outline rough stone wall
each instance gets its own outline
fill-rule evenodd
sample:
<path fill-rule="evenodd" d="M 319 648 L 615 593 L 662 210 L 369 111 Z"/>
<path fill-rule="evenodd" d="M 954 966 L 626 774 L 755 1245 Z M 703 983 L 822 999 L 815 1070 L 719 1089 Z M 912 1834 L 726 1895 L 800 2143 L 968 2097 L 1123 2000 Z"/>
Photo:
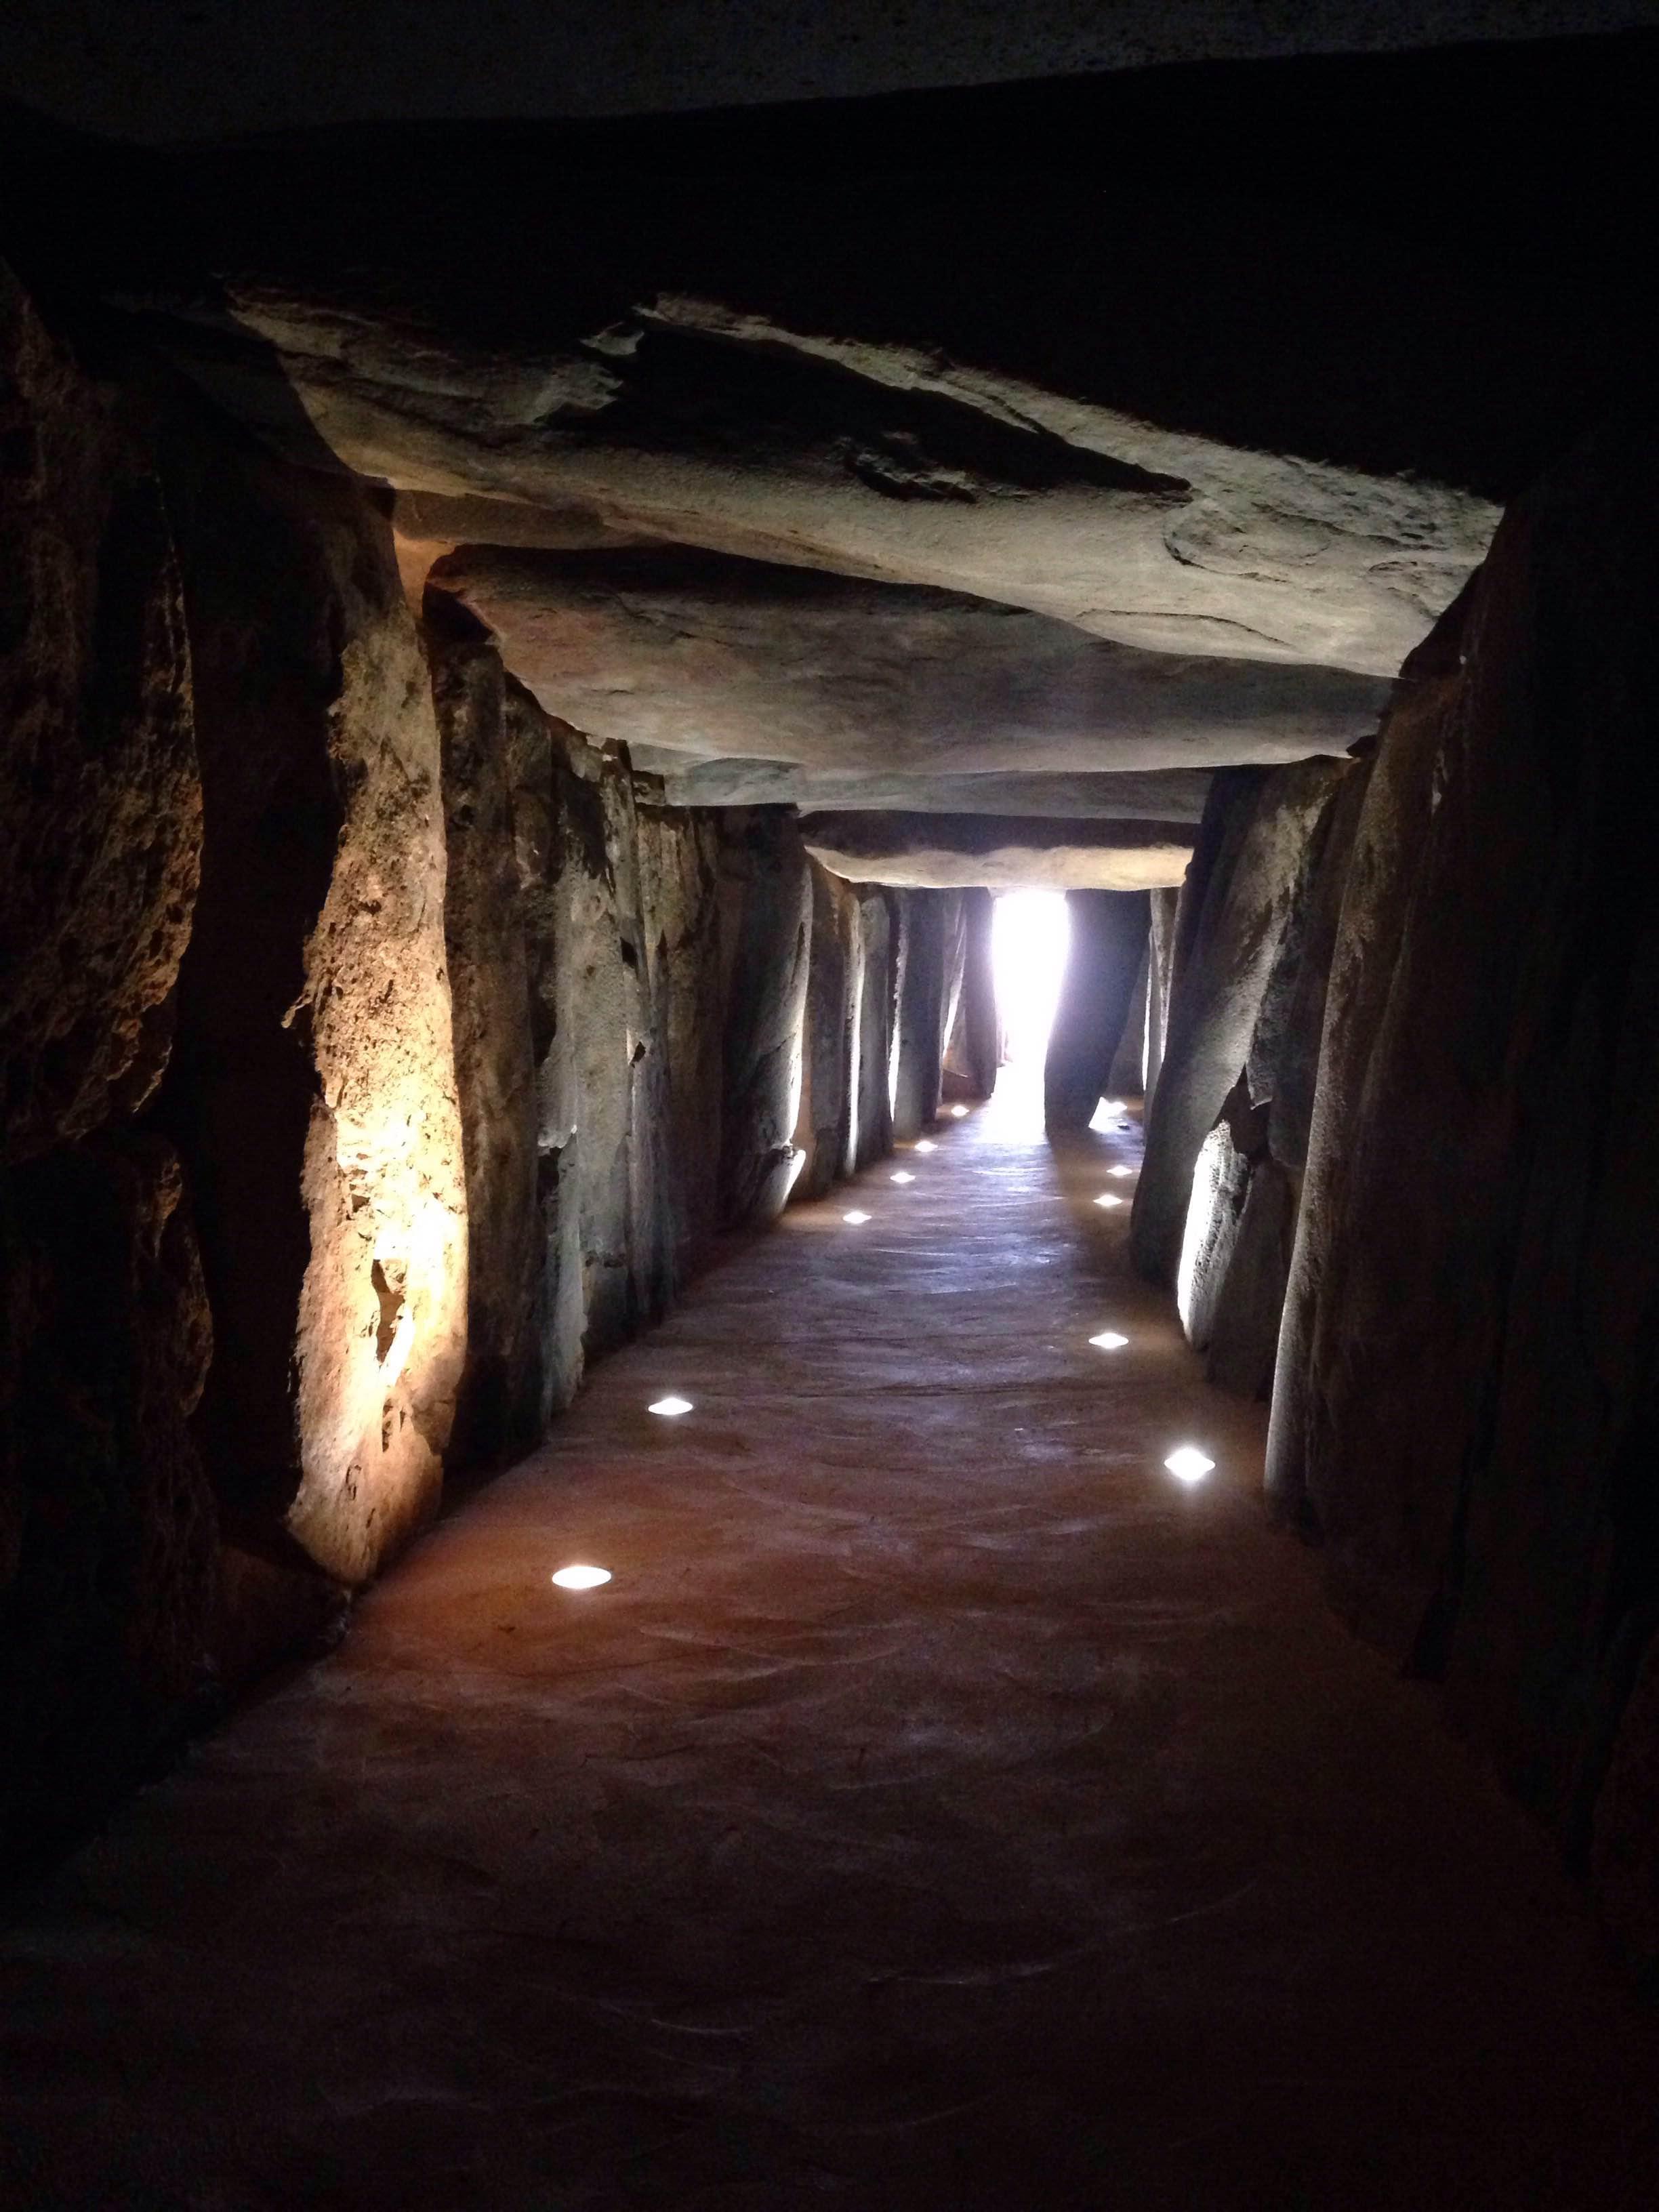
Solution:
<path fill-rule="evenodd" d="M 1413 662 L 1364 793 L 1334 957 L 1269 1455 L 1273 1494 L 1319 1531 L 1337 1603 L 1424 1673 L 1443 1677 L 1452 1712 L 1594 1871 L 1614 1932 L 1638 1961 L 1659 1965 L 1659 1704 L 1653 1692 L 1659 1611 L 1659 1526 L 1651 1473 L 1659 1443 L 1659 1189 L 1650 1129 L 1659 1068 L 1659 885 L 1650 859 L 1659 825 L 1659 655 L 1653 629 L 1659 471 L 1650 436 L 1625 431 L 1579 451 L 1510 511 L 1472 592 Z"/>
<path fill-rule="evenodd" d="M 452 994 L 455 1071 L 464 1146 L 468 1234 L 466 1352 L 450 1456 L 459 1466 L 490 1465 L 528 1450 L 543 1429 L 544 1267 L 537 1199 L 537 1038 L 532 1011 L 530 945 L 514 804 L 514 757 L 507 729 L 506 678 L 497 653 L 435 592 L 426 599 L 425 633 L 442 750 L 442 784 L 447 855 L 444 921 Z"/>
<path fill-rule="evenodd" d="M 88 1820 L 201 1718 L 283 1656 L 337 1630 L 348 1599 L 435 1510 L 445 1462 L 477 1468 L 527 1449 L 578 1384 L 585 1361 L 659 1316 L 720 1228 L 768 1219 L 789 1190 L 804 1052 L 813 1057 L 822 1186 L 888 1147 L 896 902 L 813 872 L 786 809 L 718 815 L 665 806 L 660 785 L 547 714 L 507 673 L 477 621 L 438 593 L 413 615 L 380 495 L 346 477 L 275 458 L 139 350 L 111 355 L 94 379 L 0 270 L 0 509 L 9 580 L 0 592 L 0 1863 L 9 1867 Z M 806 1020 L 814 891 L 823 923 L 817 1014 Z"/>
<path fill-rule="evenodd" d="M 1254 1054 L 1253 1097 L 1271 1096 L 1268 1076 L 1282 1003 L 1294 970 L 1298 923 L 1317 851 L 1320 823 L 1348 763 L 1322 758 L 1275 771 L 1235 770 L 1215 776 L 1178 912 L 1167 1030 L 1159 1079 L 1146 1121 L 1146 1150 L 1132 1217 L 1132 1249 L 1136 1265 L 1150 1280 L 1173 1285 L 1177 1273 L 1199 1153 L 1237 1079 Z"/>
<path fill-rule="evenodd" d="M 862 955 L 857 896 L 846 882 L 811 860 L 812 918 L 805 1030 L 803 1090 L 794 1142 L 805 1158 L 792 1195 L 802 1200 L 822 1197 L 849 1170 L 855 1149 L 855 1085 Z"/>
<path fill-rule="evenodd" d="M 1241 1395 L 1265 1398 L 1270 1394 L 1290 1265 L 1329 966 L 1340 903 L 1365 769 L 1332 762 L 1325 804 L 1305 819 L 1306 844 L 1285 839 L 1279 849 L 1290 881 L 1261 905 L 1277 937 L 1242 1068 L 1198 1154 L 1188 1203 L 1176 1280 L 1177 1303 L 1189 1340 L 1206 1353 L 1207 1379 Z M 1243 801 L 1254 810 L 1274 803 L 1272 776 Z M 1188 969 L 1189 985 L 1207 971 L 1201 960 Z"/>
<path fill-rule="evenodd" d="M 372 495 L 350 483 L 277 463 L 176 398 L 161 408 L 161 453 L 183 562 L 204 793 L 203 894 L 180 982 L 178 1048 L 157 1114 L 179 1146 L 202 1227 L 205 1272 L 219 1339 L 199 1420 L 204 1453 L 235 1531 L 257 1546 L 289 1544 L 339 1583 L 362 1583 L 435 1510 L 465 1339 L 466 1217 L 444 921 L 446 862 L 439 736 L 424 656 L 398 575 L 388 525 Z"/>
<path fill-rule="evenodd" d="M 952 1097 L 988 1098 L 995 1086 L 1001 1054 L 992 955 L 994 898 L 988 890 L 975 889 L 962 892 L 963 973 L 956 1019 L 951 1030 L 945 1060 L 945 1094 Z"/>
<path fill-rule="evenodd" d="M 477 864 L 489 896 L 471 890 L 463 824 L 448 921 L 454 963 L 478 977 L 459 998 L 457 1063 L 465 1120 L 488 1133 L 471 1204 L 491 1213 L 473 1249 L 488 1277 L 473 1282 L 469 1387 L 485 1386 L 466 1448 L 473 1464 L 526 1449 L 578 1389 L 586 1364 L 661 1315 L 713 1237 L 721 1115 L 723 993 L 716 895 L 720 841 L 714 817 L 661 806 L 654 779 L 635 777 L 623 751 L 597 747 L 546 713 L 501 668 L 492 645 L 433 644 L 441 713 L 451 686 L 446 663 L 468 665 L 490 736 L 470 755 L 450 754 L 458 781 L 445 794 L 452 819 L 484 805 L 477 756 L 488 755 L 487 787 L 497 827 Z M 473 1051 L 461 1019 L 476 991 L 489 1011 L 483 1053 Z M 521 1210 L 512 1223 L 493 1218 L 504 1188 Z"/>
<path fill-rule="evenodd" d="M 1173 958 L 1180 893 L 1171 889 L 1158 889 L 1149 893 L 1150 923 L 1148 945 L 1144 1055 L 1144 1113 L 1150 1110 L 1162 1069 L 1172 984 Z"/>
<path fill-rule="evenodd" d="M 805 1024 L 813 917 L 813 889 L 810 862 L 792 818 L 783 809 L 732 810 L 724 819 L 720 860 L 721 927 L 726 987 L 726 1077 L 720 1182 L 721 1226 L 751 1228 L 777 1218 L 805 1162 L 793 1140 L 802 1097 Z"/>
<path fill-rule="evenodd" d="M 857 1069 L 854 1093 L 857 1103 L 854 1165 L 860 1168 L 891 1152 L 893 1138 L 891 1087 L 897 983 L 898 933 L 896 921 L 898 895 L 866 887 L 857 892 L 862 957 Z"/>
<path fill-rule="evenodd" d="M 1127 1023 L 1148 931 L 1148 896 L 1146 892 L 1073 891 L 1066 894 L 1071 941 L 1044 1067 L 1044 1121 L 1050 1132 L 1085 1129 L 1104 1091 Z"/>
<path fill-rule="evenodd" d="M 901 1139 L 914 1139 L 936 1120 L 941 1098 L 945 1042 L 952 1014 L 951 972 L 961 894 L 937 890 L 904 890 L 893 894 L 899 913 L 899 957 L 891 1086 L 893 1136 Z"/>
<path fill-rule="evenodd" d="M 0 267 L 0 1053 L 4 1061 L 0 1188 L 0 1867 L 14 1863 L 94 1813 L 183 1726 L 201 1689 L 214 1606 L 217 1529 L 212 1495 L 189 1426 L 212 1344 L 194 1230 L 177 1155 L 161 1134 L 135 1123 L 164 1072 L 173 1027 L 179 967 L 193 916 L 200 869 L 202 802 L 180 576 L 157 471 L 117 392 L 84 374 Z"/>

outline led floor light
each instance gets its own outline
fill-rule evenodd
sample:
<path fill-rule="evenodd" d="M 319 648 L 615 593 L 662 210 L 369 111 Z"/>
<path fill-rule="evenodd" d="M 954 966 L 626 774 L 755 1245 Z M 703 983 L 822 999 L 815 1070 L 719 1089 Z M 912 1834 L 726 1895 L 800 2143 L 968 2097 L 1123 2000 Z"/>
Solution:
<path fill-rule="evenodd" d="M 1113 1351 L 1125 1347 L 1128 1342 L 1127 1336 L 1114 1331 L 1104 1331 L 1091 1337 L 1089 1340 L 1091 1346 L 1108 1351 Z"/>
<path fill-rule="evenodd" d="M 651 1403 L 647 1410 L 653 1414 L 666 1418 L 678 1417 L 693 1410 L 692 1401 L 680 1396 L 671 1395 Z"/>
<path fill-rule="evenodd" d="M 1186 1445 L 1178 1448 L 1165 1458 L 1164 1466 L 1178 1480 L 1190 1486 L 1203 1480 L 1214 1468 L 1215 1462 L 1194 1446 Z"/>
<path fill-rule="evenodd" d="M 554 1572 L 550 1579 L 555 1585 L 571 1591 L 588 1591 L 607 1583 L 612 1579 L 611 1571 L 588 1565 L 573 1564 Z"/>

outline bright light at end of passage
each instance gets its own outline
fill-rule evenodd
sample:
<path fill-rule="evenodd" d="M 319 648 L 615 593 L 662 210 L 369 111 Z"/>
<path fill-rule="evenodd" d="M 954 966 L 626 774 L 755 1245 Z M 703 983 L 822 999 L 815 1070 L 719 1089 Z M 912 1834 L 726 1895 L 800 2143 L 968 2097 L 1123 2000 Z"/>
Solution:
<path fill-rule="evenodd" d="M 1126 1335 L 1114 1331 L 1104 1331 L 1091 1337 L 1089 1340 L 1092 1346 L 1103 1350 L 1111 1351 L 1124 1348 L 1129 1342 Z"/>
<path fill-rule="evenodd" d="M 1194 1446 L 1186 1445 L 1179 1448 L 1166 1457 L 1164 1465 L 1178 1480 L 1189 1486 L 1200 1482 L 1214 1468 L 1215 1462 Z"/>
<path fill-rule="evenodd" d="M 1108 1210 L 1121 1206 L 1125 1202 L 1121 1197 L 1115 1194 L 1108 1193 L 1097 1197 L 1094 1202 L 1097 1206 Z"/>
<path fill-rule="evenodd" d="M 914 1148 L 918 1154 L 929 1154 L 937 1149 L 933 1140 L 923 1139 L 917 1141 Z"/>
<path fill-rule="evenodd" d="M 899 1170 L 891 1176 L 890 1179 L 895 1184 L 908 1185 L 916 1179 L 909 1171 Z"/>
<path fill-rule="evenodd" d="M 969 1111 L 968 1106 L 961 1103 L 957 1103 L 951 1107 L 951 1117 L 958 1119 L 965 1117 Z"/>
<path fill-rule="evenodd" d="M 671 1395 L 652 1403 L 647 1410 L 653 1414 L 667 1418 L 681 1416 L 693 1410 L 692 1402 L 680 1396 Z"/>
<path fill-rule="evenodd" d="M 845 1222 L 853 1225 L 860 1225 L 867 1222 L 871 1218 L 868 1212 L 859 1209 L 853 1209 L 845 1212 L 842 1218 Z"/>
<path fill-rule="evenodd" d="M 573 1564 L 554 1572 L 550 1578 L 554 1584 L 567 1590 L 581 1591 L 591 1590 L 609 1583 L 612 1578 L 610 1571 L 589 1565 Z"/>

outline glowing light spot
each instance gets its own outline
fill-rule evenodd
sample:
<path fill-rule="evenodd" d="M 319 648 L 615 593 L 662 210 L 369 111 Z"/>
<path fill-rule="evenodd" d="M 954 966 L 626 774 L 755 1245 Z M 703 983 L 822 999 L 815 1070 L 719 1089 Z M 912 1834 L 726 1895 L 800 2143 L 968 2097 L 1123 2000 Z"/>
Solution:
<path fill-rule="evenodd" d="M 693 1410 L 692 1401 L 678 1395 L 670 1395 L 652 1403 L 647 1410 L 653 1414 L 666 1418 L 679 1417 Z"/>
<path fill-rule="evenodd" d="M 968 1106 L 958 1103 L 952 1106 L 951 1109 L 951 1117 L 957 1119 L 965 1118 L 969 1111 Z"/>
<path fill-rule="evenodd" d="M 1107 1193 L 1100 1195 L 1093 1201 L 1099 1208 L 1110 1209 L 1121 1206 L 1126 1201 L 1116 1194 Z"/>
<path fill-rule="evenodd" d="M 1134 1172 L 1131 1167 L 1124 1164 L 1117 1164 L 1110 1168 L 1108 1171 L 1110 1176 L 1115 1178 L 1123 1178 L 1130 1176 Z"/>
<path fill-rule="evenodd" d="M 596 1566 L 582 1564 L 573 1564 L 552 1573 L 551 1582 L 562 1589 L 575 1591 L 587 1591 L 608 1583 L 612 1578 L 610 1571 Z"/>
<path fill-rule="evenodd" d="M 1070 939 L 1070 916 L 1064 892 L 1034 890 L 1000 894 L 994 907 L 991 948 L 994 992 L 1006 1064 L 1035 1077 L 1045 1056 L 1059 998 Z"/>
<path fill-rule="evenodd" d="M 918 1154 L 930 1154 L 938 1148 L 933 1140 L 923 1139 L 917 1141 L 914 1148 Z"/>
<path fill-rule="evenodd" d="M 915 1182 L 915 1178 L 909 1171 L 899 1170 L 891 1175 L 890 1180 L 896 1184 L 907 1185 Z"/>
<path fill-rule="evenodd" d="M 1114 1351 L 1126 1347 L 1129 1340 L 1127 1336 L 1120 1333 L 1108 1330 L 1097 1334 L 1089 1340 L 1091 1346 L 1108 1351 Z"/>
<path fill-rule="evenodd" d="M 867 1222 L 871 1218 L 868 1212 L 859 1209 L 852 1209 L 843 1214 L 843 1221 L 853 1225 L 860 1225 Z"/>
<path fill-rule="evenodd" d="M 1214 1468 L 1215 1462 L 1195 1447 L 1184 1444 L 1166 1457 L 1164 1465 L 1180 1482 L 1190 1486 L 1202 1480 Z"/>

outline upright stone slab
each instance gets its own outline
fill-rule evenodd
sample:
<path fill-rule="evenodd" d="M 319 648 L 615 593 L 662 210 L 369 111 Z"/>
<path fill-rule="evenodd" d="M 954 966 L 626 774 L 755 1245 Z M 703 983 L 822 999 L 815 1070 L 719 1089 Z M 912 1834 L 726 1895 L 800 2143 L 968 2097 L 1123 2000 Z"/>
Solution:
<path fill-rule="evenodd" d="M 999 1022 L 992 955 L 994 899 L 988 890 L 971 889 L 962 893 L 963 939 L 962 985 L 957 1017 L 947 1048 L 945 1067 L 945 1095 L 986 1099 L 994 1091 L 1000 1059 Z"/>
<path fill-rule="evenodd" d="M 1313 855 L 1316 829 L 1346 763 L 1316 759 L 1265 775 L 1217 776 L 1178 920 L 1168 1034 L 1134 1203 L 1131 1245 L 1136 1266 L 1152 1281 L 1171 1284 L 1176 1273 L 1198 1154 L 1246 1060 L 1285 938 L 1301 904 Z"/>
<path fill-rule="evenodd" d="M 204 1454 L 234 1524 L 287 1539 L 339 1583 L 362 1583 L 435 1511 L 465 1350 L 467 1293 L 465 1193 L 444 924 L 446 865 L 440 742 L 424 659 L 380 502 L 356 484 L 277 463 L 181 398 L 166 413 L 161 453 L 184 569 L 204 788 L 204 890 L 179 994 L 179 1047 L 159 1109 L 183 1157 L 195 1202 L 218 1342 L 199 1417 Z"/>
<path fill-rule="evenodd" d="M 498 653 L 469 617 L 435 592 L 427 596 L 426 635 L 441 745 L 447 861 L 445 921 L 467 1200 L 468 1287 L 466 1356 L 450 1450 L 455 1463 L 471 1467 L 495 1464 L 529 1450 L 542 1430 L 543 1266 L 537 1206 L 536 1090 L 527 933 L 514 819 L 512 758 L 505 726 L 505 678 Z"/>
<path fill-rule="evenodd" d="M 859 994 L 857 900 L 848 884 L 811 861 L 812 913 L 802 1099 L 795 1139 L 805 1159 L 793 1195 L 801 1200 L 821 1198 L 846 1171 L 853 1144 L 854 1057 Z"/>
<path fill-rule="evenodd" d="M 892 1128 L 895 1138 L 913 1140 L 936 1120 L 941 1093 L 946 1007 L 946 959 L 955 894 L 934 890 L 911 890 L 896 893 L 902 917 L 892 1097 Z"/>
<path fill-rule="evenodd" d="M 1659 683 L 1651 610 L 1659 585 L 1653 528 L 1659 477 L 1651 436 L 1624 428 L 1564 462 L 1507 514 L 1468 603 L 1413 662 L 1369 780 L 1336 950 L 1272 1441 L 1275 1488 L 1318 1522 L 1336 1601 L 1422 1672 L 1443 1674 L 1458 1722 L 1603 1877 L 1608 1909 L 1634 1954 L 1653 1954 L 1653 1921 L 1630 1881 L 1643 1849 L 1632 1826 L 1655 1755 L 1650 1662 L 1659 1560 L 1647 1498 L 1659 1434 L 1653 1316 L 1659 1312 L 1659 1191 L 1650 1125 L 1659 1070 L 1659 892 L 1650 859 L 1659 826 L 1659 775 L 1652 745 Z"/>
<path fill-rule="evenodd" d="M 1150 1113 L 1163 1064 L 1171 986 L 1179 891 L 1162 888 L 1149 893 L 1150 909 L 1144 1060 L 1144 1113 Z"/>
<path fill-rule="evenodd" d="M 860 984 L 855 1094 L 857 1103 L 854 1167 L 863 1167 L 890 1152 L 892 1146 L 891 1068 L 896 995 L 896 895 L 866 887 L 858 891 L 860 948 Z"/>
<path fill-rule="evenodd" d="M 720 1183 L 721 1219 L 727 1227 L 757 1226 L 774 1218 L 786 1203 L 801 1163 L 793 1139 L 799 1115 L 812 915 L 812 889 L 808 860 L 793 822 L 782 809 L 733 810 L 727 817 L 721 856 L 726 1020 Z"/>
<path fill-rule="evenodd" d="M 1071 940 L 1044 1067 L 1044 1123 L 1051 1133 L 1086 1128 L 1107 1086 L 1111 1067 L 1127 1022 L 1139 963 L 1146 949 L 1150 920 L 1146 892 L 1074 891 L 1066 894 Z"/>

